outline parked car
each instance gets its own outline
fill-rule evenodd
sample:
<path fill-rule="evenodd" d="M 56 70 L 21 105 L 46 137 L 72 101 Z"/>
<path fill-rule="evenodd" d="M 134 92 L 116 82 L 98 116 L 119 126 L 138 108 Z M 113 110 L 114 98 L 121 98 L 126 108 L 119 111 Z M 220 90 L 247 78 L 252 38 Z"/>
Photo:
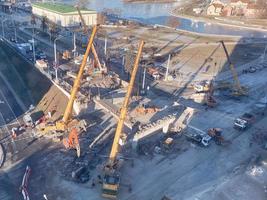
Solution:
<path fill-rule="evenodd" d="M 47 57 L 45 53 L 41 51 L 40 51 L 36 53 L 36 59 L 46 59 Z"/>

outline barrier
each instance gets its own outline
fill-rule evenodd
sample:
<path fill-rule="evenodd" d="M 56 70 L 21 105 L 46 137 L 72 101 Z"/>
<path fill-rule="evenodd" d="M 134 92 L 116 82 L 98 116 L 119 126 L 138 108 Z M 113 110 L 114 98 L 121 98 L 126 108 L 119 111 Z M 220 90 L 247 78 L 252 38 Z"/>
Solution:
<path fill-rule="evenodd" d="M 24 200 L 30 200 L 29 194 L 27 189 L 28 185 L 29 177 L 31 172 L 31 168 L 28 166 L 27 165 L 25 173 L 23 177 L 22 183 L 20 189 L 21 187 L 21 190 Z"/>
<path fill-rule="evenodd" d="M 0 169 L 2 167 L 5 161 L 5 152 L 6 154 L 4 147 L 2 143 L 0 143 Z"/>

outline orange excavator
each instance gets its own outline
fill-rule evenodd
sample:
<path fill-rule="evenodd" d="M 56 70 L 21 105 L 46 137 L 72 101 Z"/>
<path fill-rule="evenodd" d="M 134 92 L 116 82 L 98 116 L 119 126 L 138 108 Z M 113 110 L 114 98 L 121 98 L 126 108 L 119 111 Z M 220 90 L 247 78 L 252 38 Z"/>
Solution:
<path fill-rule="evenodd" d="M 160 109 L 154 106 L 150 106 L 142 105 L 136 108 L 136 112 L 141 115 L 152 114 L 157 112 L 161 110 Z"/>
<path fill-rule="evenodd" d="M 217 102 L 213 95 L 214 91 L 214 87 L 213 82 L 211 79 L 208 89 L 209 88 L 208 92 L 205 94 L 205 103 L 207 106 L 212 108 L 216 106 L 217 104 Z"/>
<path fill-rule="evenodd" d="M 124 123 L 127 113 L 129 102 L 133 88 L 137 72 L 142 51 L 144 44 L 142 40 L 139 45 L 139 48 L 131 75 L 131 77 L 123 104 L 120 110 L 120 114 L 115 134 L 109 158 L 104 168 L 103 176 L 104 176 L 102 188 L 102 196 L 106 198 L 115 199 L 117 199 L 118 191 L 119 191 L 120 179 L 120 175 L 119 170 L 120 166 L 119 161 L 118 154 L 120 146 L 120 142 L 122 135 Z"/>
<path fill-rule="evenodd" d="M 79 141 L 77 128 L 72 128 L 72 129 L 68 137 L 69 138 L 64 138 L 63 141 L 63 145 L 64 145 L 66 149 L 76 149 L 77 153 L 77 157 L 80 157 L 80 146 Z"/>

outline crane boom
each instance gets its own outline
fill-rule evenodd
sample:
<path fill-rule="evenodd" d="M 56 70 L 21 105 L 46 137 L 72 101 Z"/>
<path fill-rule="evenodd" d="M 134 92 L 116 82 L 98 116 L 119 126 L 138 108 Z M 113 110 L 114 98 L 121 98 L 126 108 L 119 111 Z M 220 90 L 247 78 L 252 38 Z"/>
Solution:
<path fill-rule="evenodd" d="M 79 6 L 76 6 L 76 8 L 77 10 L 82 23 L 85 35 L 86 34 L 88 34 L 88 30 L 89 30 L 88 26 L 87 26 L 85 21 L 80 10 Z M 98 55 L 95 48 L 94 44 L 92 44 L 92 52 L 99 68 L 102 70 L 102 66 L 98 57 Z"/>
<path fill-rule="evenodd" d="M 131 94 L 133 89 L 134 83 L 136 76 L 142 51 L 144 45 L 144 41 L 141 41 L 139 45 L 138 53 L 137 54 L 133 69 L 131 76 L 130 82 L 128 86 L 127 92 L 122 106 L 120 114 L 119 119 L 116 130 L 115 135 L 113 142 L 112 148 L 109 156 L 109 160 L 113 163 L 116 158 L 118 152 L 119 142 L 119 141 L 123 128 L 124 123 L 127 113 L 128 106 Z"/>
<path fill-rule="evenodd" d="M 238 95 L 245 95 L 246 93 L 242 87 L 241 86 L 240 82 L 238 78 L 238 75 L 232 62 L 229 55 L 225 45 L 223 41 L 220 41 L 224 50 L 225 53 L 230 66 L 230 69 L 232 73 L 235 84 L 235 89 L 237 90 L 236 93 Z"/>
<path fill-rule="evenodd" d="M 88 45 L 85 53 L 83 57 L 82 63 L 79 70 L 77 77 L 74 82 L 74 84 L 72 88 L 70 98 L 68 102 L 67 106 L 62 119 L 63 123 L 67 123 L 72 113 L 72 112 L 74 101 L 76 97 L 80 84 L 84 70 L 86 65 L 87 59 L 89 55 L 93 42 L 97 30 L 97 26 L 94 26 L 90 39 L 88 43 Z"/>
<path fill-rule="evenodd" d="M 119 142 L 123 129 L 125 118 L 127 114 L 127 110 L 130 98 L 133 88 L 138 68 L 139 62 L 144 44 L 144 42 L 140 41 L 139 47 L 135 62 L 133 68 L 130 81 L 127 90 L 122 107 L 121 108 L 120 115 L 117 126 L 112 146 L 108 161 L 105 166 L 104 170 L 104 174 L 102 188 L 102 196 L 106 198 L 115 199 L 117 199 L 118 191 L 119 191 L 120 179 L 120 173 L 118 172 L 117 157 L 118 152 L 119 148 Z"/>

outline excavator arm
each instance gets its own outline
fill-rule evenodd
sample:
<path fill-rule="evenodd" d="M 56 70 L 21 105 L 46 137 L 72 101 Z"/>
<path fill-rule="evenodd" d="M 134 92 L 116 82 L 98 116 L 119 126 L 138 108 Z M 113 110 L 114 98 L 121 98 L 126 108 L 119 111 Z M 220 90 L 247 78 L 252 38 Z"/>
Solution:
<path fill-rule="evenodd" d="M 74 127 L 69 134 L 68 138 L 63 139 L 63 145 L 64 145 L 66 149 L 76 149 L 77 153 L 77 157 L 80 157 L 80 147 L 78 135 L 78 131 L 76 127 Z"/>

